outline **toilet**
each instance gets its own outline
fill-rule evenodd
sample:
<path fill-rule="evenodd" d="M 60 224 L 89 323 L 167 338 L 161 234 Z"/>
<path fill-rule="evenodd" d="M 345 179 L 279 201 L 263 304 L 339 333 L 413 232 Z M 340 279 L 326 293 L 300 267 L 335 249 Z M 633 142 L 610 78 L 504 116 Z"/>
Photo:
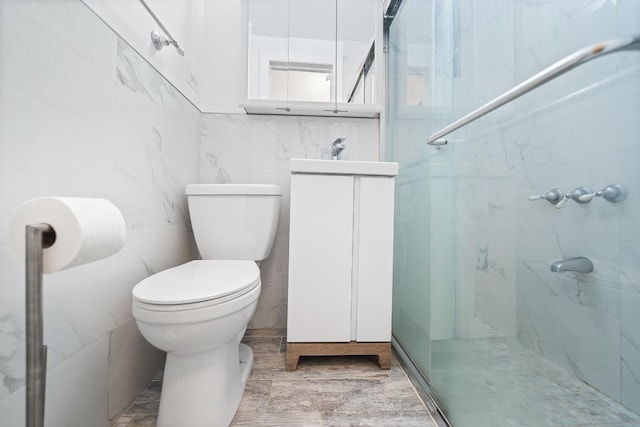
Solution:
<path fill-rule="evenodd" d="M 162 427 L 199 427 L 228 426 L 235 415 L 248 377 L 253 365 L 253 352 L 248 346 L 240 342 L 255 311 L 261 288 L 260 272 L 256 262 L 268 258 L 277 232 L 281 191 L 276 185 L 226 184 L 195 184 L 185 187 L 196 244 L 202 258 L 155 274 L 143 280 L 133 288 L 132 311 L 140 332 L 151 344 L 167 353 L 157 426 Z"/>

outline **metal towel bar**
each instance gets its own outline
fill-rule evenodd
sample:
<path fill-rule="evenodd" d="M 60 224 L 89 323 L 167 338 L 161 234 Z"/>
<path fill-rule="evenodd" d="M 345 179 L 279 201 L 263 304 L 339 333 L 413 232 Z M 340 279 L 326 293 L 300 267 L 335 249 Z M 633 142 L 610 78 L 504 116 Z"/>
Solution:
<path fill-rule="evenodd" d="M 154 31 L 151 34 L 152 40 L 155 47 L 159 50 L 165 45 L 173 45 L 176 49 L 179 55 L 184 56 L 185 53 L 177 41 L 169 32 L 152 10 L 150 8 L 144 0 L 139 0 L 142 5 L 156 22 L 168 38 L 169 39 L 164 38 Z"/>
<path fill-rule="evenodd" d="M 506 92 L 490 101 L 430 136 L 426 142 L 430 145 L 442 145 L 447 142 L 436 142 L 441 138 L 475 120 L 502 106 L 574 68 L 591 60 L 610 53 L 628 50 L 640 50 L 640 35 L 626 37 L 607 41 L 590 46 L 577 51 L 555 63 Z"/>
<path fill-rule="evenodd" d="M 47 348 L 43 343 L 42 296 L 43 249 L 52 246 L 55 241 L 55 232 L 49 224 L 35 224 L 26 226 L 25 236 L 26 240 L 26 335 L 26 423 L 27 427 L 42 427 L 44 423 L 44 418 L 46 379 Z"/>

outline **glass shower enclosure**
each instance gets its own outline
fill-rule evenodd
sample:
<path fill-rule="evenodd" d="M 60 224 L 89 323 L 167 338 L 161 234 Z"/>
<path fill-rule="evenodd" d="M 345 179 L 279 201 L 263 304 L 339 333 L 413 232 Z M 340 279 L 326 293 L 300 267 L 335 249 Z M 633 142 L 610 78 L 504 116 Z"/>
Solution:
<path fill-rule="evenodd" d="M 395 340 L 428 382 L 431 394 L 447 418 L 455 427 L 595 425 L 639 426 L 640 417 L 640 51 L 617 52 L 589 62 L 446 136 L 448 145 L 436 147 L 425 144 L 430 135 L 573 52 L 604 41 L 640 33 L 640 2 L 626 0 L 486 0 L 404 0 L 393 18 L 388 18 L 387 46 L 388 58 L 387 159 L 401 163 L 396 188 L 393 333 Z M 553 262 L 584 256 L 593 262 L 593 272 L 551 271 Z M 617 183 L 628 189 L 628 198 L 614 203 L 595 193 Z M 551 192 L 576 195 L 568 199 L 538 198 Z"/>

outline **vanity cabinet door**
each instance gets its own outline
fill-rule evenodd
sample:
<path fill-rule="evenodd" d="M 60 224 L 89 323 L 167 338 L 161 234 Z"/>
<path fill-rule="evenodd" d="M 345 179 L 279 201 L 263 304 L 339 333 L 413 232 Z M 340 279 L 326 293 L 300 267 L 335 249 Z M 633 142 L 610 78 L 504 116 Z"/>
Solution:
<path fill-rule="evenodd" d="M 355 194 L 359 197 L 356 206 L 356 229 L 354 233 L 354 247 L 357 251 L 355 255 L 357 270 L 355 290 L 357 295 L 352 296 L 356 301 L 356 334 L 355 339 L 359 342 L 387 342 L 391 340 L 391 324 L 393 265 L 394 190 L 394 178 L 360 177 Z"/>
<path fill-rule="evenodd" d="M 349 342 L 351 335 L 351 320 L 353 237 L 354 180 L 352 176 L 334 175 L 293 174 L 291 178 L 291 193 L 287 338 L 289 342 Z"/>

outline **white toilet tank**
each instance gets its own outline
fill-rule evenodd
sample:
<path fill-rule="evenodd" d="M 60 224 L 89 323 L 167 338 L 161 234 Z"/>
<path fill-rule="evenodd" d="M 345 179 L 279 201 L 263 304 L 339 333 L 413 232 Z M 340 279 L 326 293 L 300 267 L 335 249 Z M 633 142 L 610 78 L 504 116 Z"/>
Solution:
<path fill-rule="evenodd" d="M 281 192 L 279 187 L 275 185 L 243 184 L 194 184 L 185 186 L 191 221 L 197 246 L 203 260 L 221 259 L 250 260 L 259 261 L 267 258 L 273 245 L 278 225 Z"/>

